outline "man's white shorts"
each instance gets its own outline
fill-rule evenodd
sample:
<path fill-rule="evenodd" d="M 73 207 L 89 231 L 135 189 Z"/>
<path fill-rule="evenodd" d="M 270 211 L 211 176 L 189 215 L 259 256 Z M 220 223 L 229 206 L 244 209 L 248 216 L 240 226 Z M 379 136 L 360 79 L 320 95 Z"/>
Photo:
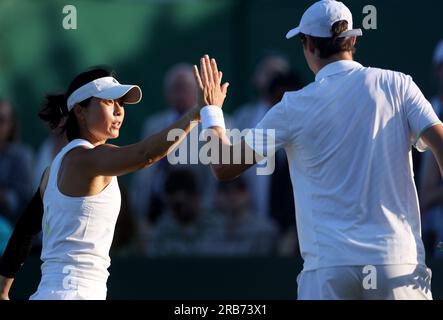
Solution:
<path fill-rule="evenodd" d="M 351 266 L 324 268 L 310 271 L 302 271 L 297 278 L 298 288 L 298 300 L 304 300 L 412 300 L 432 300 L 431 285 L 431 280 L 432 274 L 430 269 L 423 265 L 370 265 L 366 266 Z"/>

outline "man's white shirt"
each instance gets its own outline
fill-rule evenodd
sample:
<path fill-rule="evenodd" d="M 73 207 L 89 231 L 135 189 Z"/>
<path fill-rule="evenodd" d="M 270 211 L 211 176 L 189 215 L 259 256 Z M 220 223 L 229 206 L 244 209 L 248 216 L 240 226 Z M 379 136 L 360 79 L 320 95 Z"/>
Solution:
<path fill-rule="evenodd" d="M 317 75 L 315 81 L 301 90 L 286 93 L 281 101 L 270 110 L 255 129 L 275 129 L 275 149 L 284 148 L 287 153 L 294 192 L 298 233 L 301 252 L 305 262 L 304 271 L 333 266 L 403 264 L 424 264 L 424 250 L 422 241 L 418 198 L 413 176 L 411 145 L 415 145 L 420 152 L 427 148 L 420 138 L 422 133 L 431 126 L 441 123 L 430 104 L 425 98 L 411 77 L 398 72 L 365 67 L 354 61 L 343 60 L 326 65 Z M 258 146 L 252 131 L 245 139 L 250 147 Z"/>

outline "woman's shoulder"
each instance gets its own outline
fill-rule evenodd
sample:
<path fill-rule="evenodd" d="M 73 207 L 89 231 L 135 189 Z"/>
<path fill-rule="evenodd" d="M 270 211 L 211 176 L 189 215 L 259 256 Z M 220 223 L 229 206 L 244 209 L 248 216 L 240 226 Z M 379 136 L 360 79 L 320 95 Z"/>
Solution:
<path fill-rule="evenodd" d="M 60 151 L 58 155 L 76 154 L 81 153 L 94 148 L 94 145 L 89 142 L 89 141 L 82 139 L 76 139 L 71 141 L 63 147 Z"/>

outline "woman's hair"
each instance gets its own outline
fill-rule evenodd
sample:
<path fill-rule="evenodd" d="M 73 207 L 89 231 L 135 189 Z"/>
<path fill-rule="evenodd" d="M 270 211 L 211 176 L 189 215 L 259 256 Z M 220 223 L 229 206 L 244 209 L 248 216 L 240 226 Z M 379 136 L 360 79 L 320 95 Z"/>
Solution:
<path fill-rule="evenodd" d="M 110 76 L 115 77 L 115 72 L 101 67 L 97 67 L 76 76 L 69 86 L 65 94 L 47 94 L 42 108 L 38 115 L 43 121 L 47 123 L 51 129 L 61 128 L 61 134 L 65 133 L 69 142 L 79 137 L 79 128 L 76 116 L 75 115 L 73 109 L 68 113 L 67 100 L 71 94 L 79 88 L 88 83 L 97 79 Z M 85 107 L 89 104 L 92 98 L 89 98 L 78 103 L 80 106 Z M 67 119 L 63 124 L 63 120 Z"/>
<path fill-rule="evenodd" d="M 351 38 L 343 37 L 339 38 L 341 33 L 348 30 L 348 22 L 345 20 L 335 22 L 331 28 L 332 36 L 333 37 L 327 38 L 309 36 L 312 40 L 315 46 L 319 51 L 320 58 L 325 59 L 329 58 L 334 55 L 341 52 L 352 51 L 350 52 L 355 53 L 356 49 Z M 306 43 L 306 35 L 300 32 L 300 38 L 304 46 Z"/>

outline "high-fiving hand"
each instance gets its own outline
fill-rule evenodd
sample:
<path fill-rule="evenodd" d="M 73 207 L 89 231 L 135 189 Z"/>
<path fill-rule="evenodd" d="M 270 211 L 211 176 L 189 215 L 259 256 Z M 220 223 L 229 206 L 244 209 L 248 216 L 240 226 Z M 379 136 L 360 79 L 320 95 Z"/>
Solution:
<path fill-rule="evenodd" d="M 194 74 L 198 87 L 198 105 L 200 109 L 208 105 L 213 105 L 217 106 L 222 107 L 226 96 L 229 83 L 221 84 L 222 80 L 223 73 L 218 70 L 217 64 L 215 59 L 210 59 L 208 55 L 206 55 L 200 59 L 200 72 L 195 64 L 194 67 Z"/>

